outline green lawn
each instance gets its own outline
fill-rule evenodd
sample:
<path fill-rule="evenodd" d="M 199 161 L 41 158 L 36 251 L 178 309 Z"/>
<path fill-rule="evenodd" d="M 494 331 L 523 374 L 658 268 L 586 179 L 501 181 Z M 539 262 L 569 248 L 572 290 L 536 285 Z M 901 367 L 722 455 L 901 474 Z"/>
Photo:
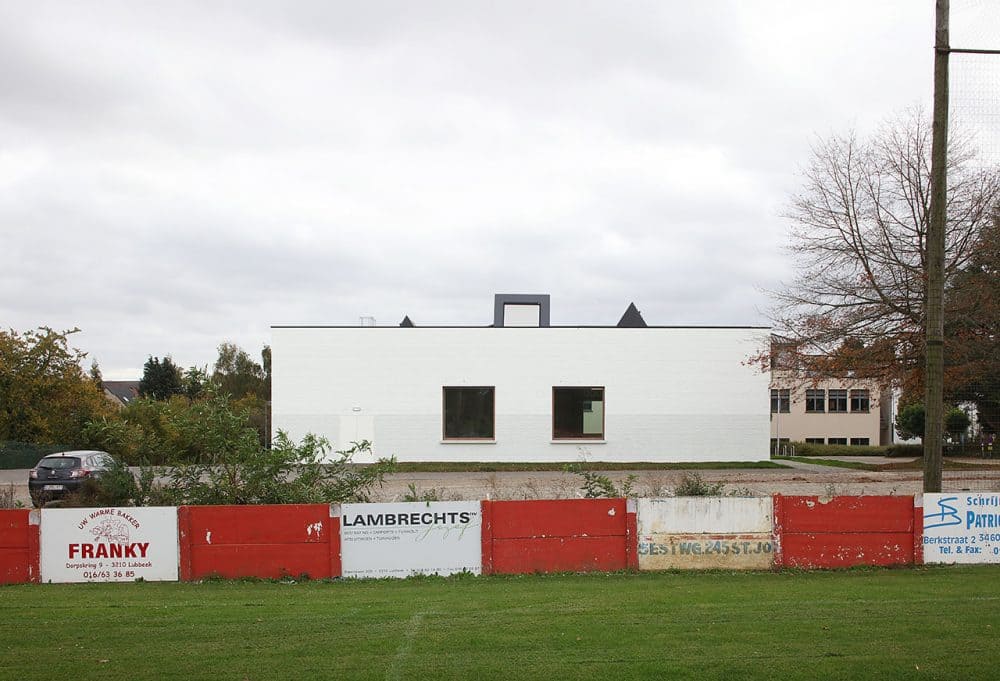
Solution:
<path fill-rule="evenodd" d="M 789 456 L 778 459 L 832 467 L 869 471 L 918 471 L 923 469 L 923 463 L 920 459 L 913 461 L 899 461 L 887 463 L 871 463 L 853 460 L 849 461 L 822 458 L 814 456 Z M 993 463 L 970 463 L 959 461 L 952 461 L 945 459 L 942 466 L 946 470 L 975 470 L 984 471 L 997 470 L 1000 466 Z"/>
<path fill-rule="evenodd" d="M 978 566 L 834 572 L 624 574 L 322 582 L 296 584 L 224 582 L 198 584 L 26 585 L 0 587 L 0 677 L 7 679 L 523 679 L 885 678 L 994 679 L 1000 674 L 1000 567 Z"/>

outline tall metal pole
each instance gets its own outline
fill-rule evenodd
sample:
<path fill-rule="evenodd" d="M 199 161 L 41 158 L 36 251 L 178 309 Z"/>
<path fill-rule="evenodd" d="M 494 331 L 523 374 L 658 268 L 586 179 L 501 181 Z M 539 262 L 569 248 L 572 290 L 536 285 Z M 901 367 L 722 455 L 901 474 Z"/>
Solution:
<path fill-rule="evenodd" d="M 946 220 L 948 111 L 949 13 L 949 0 L 936 0 L 936 19 L 931 167 L 931 215 L 927 233 L 926 326 L 925 419 L 923 492 L 940 492 L 942 488 L 943 391 L 943 353 L 944 331 L 943 317 L 945 224 Z"/>

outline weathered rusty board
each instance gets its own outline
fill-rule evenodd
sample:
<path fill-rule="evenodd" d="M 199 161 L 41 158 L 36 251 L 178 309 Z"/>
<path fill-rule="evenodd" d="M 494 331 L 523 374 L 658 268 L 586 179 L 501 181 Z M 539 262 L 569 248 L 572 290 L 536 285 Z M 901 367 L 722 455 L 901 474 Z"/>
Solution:
<path fill-rule="evenodd" d="M 678 497 L 661 499 L 642 499 L 638 501 L 637 516 L 638 538 L 638 560 L 640 570 L 693 569 L 768 569 L 773 566 L 773 506 L 771 498 Z"/>

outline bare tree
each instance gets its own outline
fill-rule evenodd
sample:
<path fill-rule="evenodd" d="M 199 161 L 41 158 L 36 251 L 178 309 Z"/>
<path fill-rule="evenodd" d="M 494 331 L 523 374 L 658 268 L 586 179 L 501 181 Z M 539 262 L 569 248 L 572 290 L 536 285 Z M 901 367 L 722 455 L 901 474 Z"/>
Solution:
<path fill-rule="evenodd" d="M 786 215 L 792 222 L 790 249 L 797 267 L 794 280 L 772 294 L 777 303 L 770 315 L 778 333 L 790 339 L 782 349 L 783 359 L 818 373 L 836 374 L 848 371 L 897 384 L 920 372 L 926 296 L 926 239 L 930 213 L 930 167 L 931 125 L 917 109 L 884 124 L 872 138 L 861 140 L 853 133 L 820 141 L 814 146 L 811 162 L 804 172 L 804 187 L 792 200 Z M 1000 198 L 1000 176 L 996 168 L 979 167 L 970 140 L 954 136 L 949 151 L 949 198 L 947 206 L 945 280 L 951 283 L 968 266 L 982 232 Z"/>

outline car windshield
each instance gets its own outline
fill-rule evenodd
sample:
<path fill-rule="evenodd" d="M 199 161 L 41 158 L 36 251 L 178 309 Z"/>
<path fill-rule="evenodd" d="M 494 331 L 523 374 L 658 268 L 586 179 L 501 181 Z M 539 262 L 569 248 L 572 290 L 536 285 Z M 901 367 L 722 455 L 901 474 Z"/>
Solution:
<path fill-rule="evenodd" d="M 58 469 L 66 469 L 75 468 L 80 466 L 80 459 L 76 457 L 48 457 L 43 459 L 39 462 L 37 467 L 41 468 Z"/>

